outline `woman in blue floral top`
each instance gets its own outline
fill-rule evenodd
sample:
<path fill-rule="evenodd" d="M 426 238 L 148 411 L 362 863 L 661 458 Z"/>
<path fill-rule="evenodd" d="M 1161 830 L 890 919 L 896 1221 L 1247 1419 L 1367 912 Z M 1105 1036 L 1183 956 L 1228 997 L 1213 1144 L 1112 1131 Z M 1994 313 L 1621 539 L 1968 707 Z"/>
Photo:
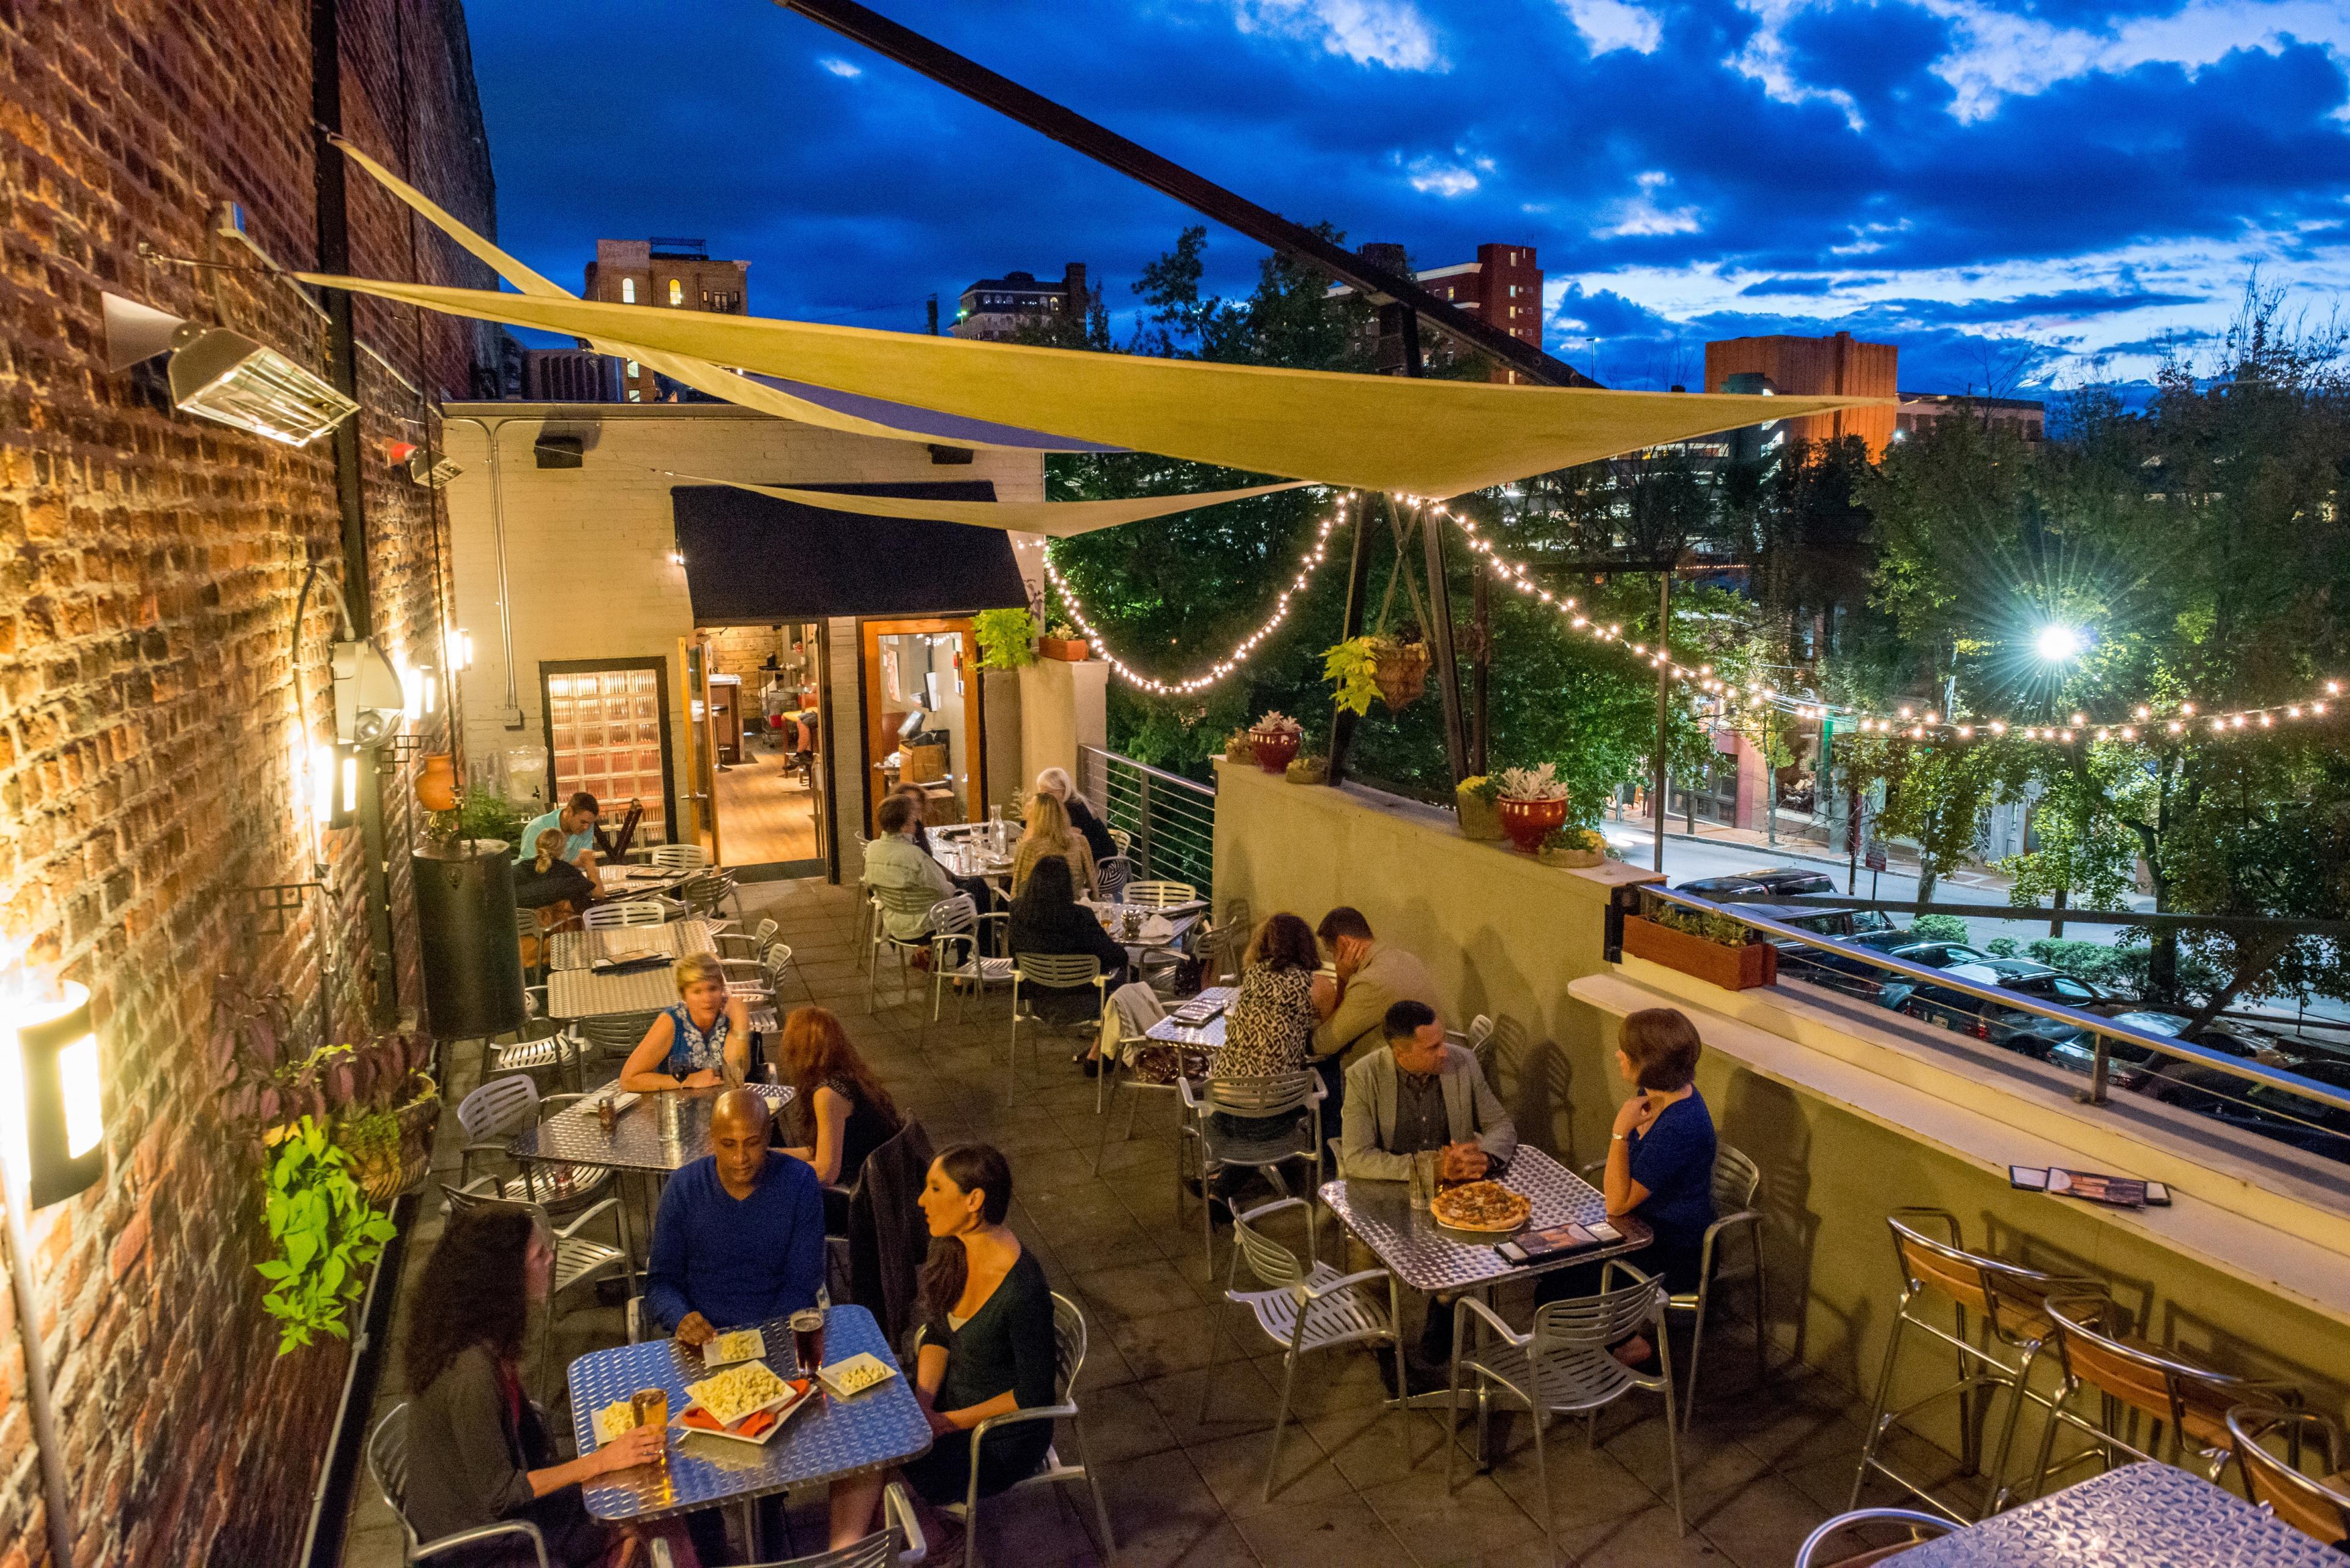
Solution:
<path fill-rule="evenodd" d="M 749 1066 L 750 1033 L 744 1000 L 729 994 L 718 960 L 709 954 L 691 954 L 676 962 L 674 973 L 681 1003 L 656 1013 L 645 1035 L 623 1066 L 619 1080 L 621 1089 L 636 1092 L 711 1087 L 744 1079 Z"/>

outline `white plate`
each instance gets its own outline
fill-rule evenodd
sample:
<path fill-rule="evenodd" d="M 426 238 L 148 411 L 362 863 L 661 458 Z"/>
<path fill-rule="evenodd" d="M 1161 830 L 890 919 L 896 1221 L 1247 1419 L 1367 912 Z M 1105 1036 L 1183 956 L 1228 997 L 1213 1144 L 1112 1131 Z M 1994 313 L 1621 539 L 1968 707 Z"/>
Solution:
<path fill-rule="evenodd" d="M 703 1347 L 703 1360 L 706 1367 L 713 1370 L 740 1362 L 760 1359 L 766 1354 L 764 1337 L 757 1328 L 723 1332 Z M 738 1345 L 734 1347 L 739 1354 L 721 1354 L 721 1345 L 729 1339 L 747 1341 L 748 1348 Z"/>
<path fill-rule="evenodd" d="M 686 1413 L 701 1407 L 691 1402 L 671 1424 L 686 1435 L 719 1438 L 762 1447 L 779 1432 L 799 1407 L 810 1402 L 816 1391 L 816 1385 L 811 1381 L 806 1387 L 792 1389 L 775 1400 L 744 1413 L 734 1425 L 738 1426 L 761 1411 L 771 1410 L 777 1412 L 777 1420 L 755 1437 L 730 1428 L 714 1429 L 689 1425 L 684 1419 Z"/>

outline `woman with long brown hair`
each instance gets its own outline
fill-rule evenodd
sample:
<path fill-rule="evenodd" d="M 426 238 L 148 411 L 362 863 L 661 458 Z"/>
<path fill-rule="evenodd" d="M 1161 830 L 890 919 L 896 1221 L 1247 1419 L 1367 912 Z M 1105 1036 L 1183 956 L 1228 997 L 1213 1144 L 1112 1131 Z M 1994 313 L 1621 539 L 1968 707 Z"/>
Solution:
<path fill-rule="evenodd" d="M 964 1500 L 972 1475 L 971 1431 L 988 1417 L 1053 1404 L 1057 1397 L 1054 1303 L 1041 1266 L 1004 1223 L 1012 1196 L 1012 1178 L 1005 1158 L 990 1145 L 968 1144 L 949 1147 L 933 1161 L 920 1201 L 933 1241 L 920 1282 L 925 1326 L 916 1369 L 916 1391 L 934 1436 L 931 1451 L 903 1468 L 902 1477 L 932 1508 Z M 1052 1438 L 1049 1422 L 1018 1425 L 991 1436 L 979 1457 L 979 1493 L 992 1496 L 1036 1470 Z M 885 1478 L 875 1476 L 836 1484 L 831 1501 L 831 1545 L 841 1547 L 871 1532 Z M 952 1561 L 954 1544 L 939 1521 L 941 1558 Z"/>
<path fill-rule="evenodd" d="M 1085 838 L 1074 829 L 1065 805 L 1053 795 L 1040 791 L 1031 796 L 1027 806 L 1024 834 L 1014 854 L 1011 888 L 1016 898 L 1037 863 L 1056 857 L 1068 862 L 1074 888 L 1080 896 L 1091 897 L 1096 877 L 1094 858 Z"/>
<path fill-rule="evenodd" d="M 827 1188 L 853 1186 L 870 1153 L 899 1131 L 903 1121 L 889 1094 L 853 1045 L 836 1015 L 822 1007 L 803 1006 L 786 1016 L 774 1060 L 780 1082 L 791 1086 L 813 1124 L 813 1145 L 784 1151 L 813 1167 L 820 1184 Z"/>

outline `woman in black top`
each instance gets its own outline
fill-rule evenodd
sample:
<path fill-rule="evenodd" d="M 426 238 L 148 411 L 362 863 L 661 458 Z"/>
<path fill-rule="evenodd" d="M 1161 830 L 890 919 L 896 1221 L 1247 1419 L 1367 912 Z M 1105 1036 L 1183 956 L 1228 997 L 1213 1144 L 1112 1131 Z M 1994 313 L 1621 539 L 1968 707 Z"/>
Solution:
<path fill-rule="evenodd" d="M 933 1241 L 921 1280 L 925 1325 L 916 1369 L 916 1391 L 934 1437 L 931 1451 L 902 1468 L 901 1477 L 931 1507 L 965 1501 L 972 1477 L 972 1432 L 989 1417 L 1054 1404 L 1058 1397 L 1054 1303 L 1041 1266 L 1003 1223 L 1013 1191 L 1008 1164 L 993 1147 L 973 1144 L 952 1147 L 933 1160 L 920 1200 Z M 1052 1440 L 1051 1423 L 1037 1420 L 991 1434 L 980 1450 L 977 1473 L 980 1496 L 993 1496 L 1035 1471 Z M 831 1545 L 837 1549 L 872 1532 L 885 1478 L 876 1476 L 835 1484 L 831 1505 Z M 952 1561 L 956 1548 L 943 1520 L 925 1519 L 924 1525 L 940 1555 Z"/>
<path fill-rule="evenodd" d="M 1051 766 L 1039 773 L 1036 782 L 1037 789 L 1060 800 L 1066 808 L 1073 828 L 1084 837 L 1097 864 L 1119 853 L 1115 840 L 1085 797 L 1076 791 L 1066 770 Z"/>
<path fill-rule="evenodd" d="M 420 1389 L 408 1413 L 408 1476 L 402 1511 L 424 1541 L 504 1521 L 526 1521 L 539 1527 L 551 1563 L 583 1568 L 617 1560 L 625 1534 L 589 1517 L 581 1500 L 582 1481 L 655 1459 L 665 1438 L 660 1429 L 634 1429 L 578 1459 L 560 1460 L 538 1412 L 523 1393 L 518 1366 L 531 1312 L 547 1295 L 556 1258 L 550 1239 L 527 1210 L 503 1209 L 452 1215 L 411 1301 L 403 1352 L 411 1387 Z M 528 1545 L 518 1536 L 452 1552 L 447 1560 L 484 1568 L 536 1563 Z M 680 1563 L 692 1559 L 681 1533 L 671 1538 Z"/>
<path fill-rule="evenodd" d="M 574 915 L 586 909 L 596 897 L 597 888 L 577 866 L 562 858 L 565 838 L 560 832 L 551 829 L 541 833 L 533 857 L 518 862 L 515 870 L 515 900 L 517 909 L 541 909 L 559 903 L 568 904 Z"/>
<path fill-rule="evenodd" d="M 811 1144 L 784 1151 L 811 1165 L 826 1192 L 828 1231 L 846 1234 L 847 1206 L 844 1189 L 855 1186 L 868 1155 L 899 1131 L 903 1122 L 890 1096 L 853 1046 L 837 1017 L 824 1008 L 810 1006 L 793 1010 L 784 1023 L 775 1061 L 779 1081 L 794 1088 L 795 1104 L 805 1106 Z"/>
<path fill-rule="evenodd" d="M 1036 862 L 1010 912 L 1007 940 L 1012 956 L 1093 954 L 1100 959 L 1105 985 L 1100 994 L 1090 987 L 1048 990 L 1023 985 L 1024 994 L 1034 990 L 1040 1012 L 1069 1023 L 1092 1015 L 1102 996 L 1125 982 L 1128 951 L 1101 927 L 1093 912 L 1075 902 L 1075 883 L 1066 859 L 1051 855 Z M 1084 1054 L 1073 1060 L 1091 1060 Z"/>

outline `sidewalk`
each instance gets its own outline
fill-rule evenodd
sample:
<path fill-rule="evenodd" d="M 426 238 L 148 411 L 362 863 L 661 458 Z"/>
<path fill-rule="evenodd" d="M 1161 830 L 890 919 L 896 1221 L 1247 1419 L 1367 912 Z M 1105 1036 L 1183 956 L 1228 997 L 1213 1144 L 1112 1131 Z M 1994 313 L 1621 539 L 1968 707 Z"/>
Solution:
<path fill-rule="evenodd" d="M 1667 840 L 1752 849 L 1778 859 L 1845 871 L 1852 865 L 1850 857 L 1807 838 L 1799 838 L 1783 834 L 1774 845 L 1762 829 L 1737 828 L 1701 820 L 1694 832 L 1688 830 L 1685 817 L 1668 817 Z M 2012 878 L 1986 866 L 1970 865 L 1939 879 L 1946 883 L 2003 893 L 2012 886 Z M 1896 844 L 1887 844 L 1887 863 L 1882 875 L 1916 878 L 1921 870 L 1918 860 Z M 1651 818 L 1604 818 L 1602 826 L 1638 834 L 1644 843 L 1650 838 Z"/>

